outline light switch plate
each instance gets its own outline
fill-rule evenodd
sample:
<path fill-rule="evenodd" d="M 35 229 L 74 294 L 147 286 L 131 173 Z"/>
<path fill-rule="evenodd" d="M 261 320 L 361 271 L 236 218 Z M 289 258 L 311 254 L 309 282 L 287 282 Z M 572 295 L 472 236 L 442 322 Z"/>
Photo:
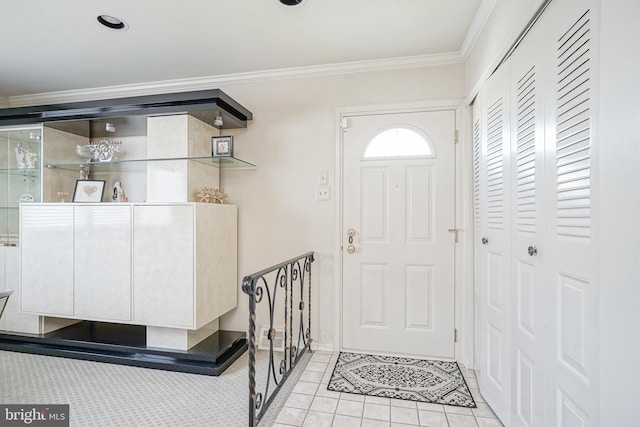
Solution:
<path fill-rule="evenodd" d="M 320 186 L 324 186 L 328 185 L 328 173 L 327 171 L 323 171 L 319 173 L 317 179 L 317 184 Z"/>

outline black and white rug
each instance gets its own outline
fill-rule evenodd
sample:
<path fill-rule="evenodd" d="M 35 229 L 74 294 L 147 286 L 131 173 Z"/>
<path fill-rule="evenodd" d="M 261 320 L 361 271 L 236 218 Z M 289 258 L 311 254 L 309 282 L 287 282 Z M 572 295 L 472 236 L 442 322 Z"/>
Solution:
<path fill-rule="evenodd" d="M 476 408 L 474 400 L 457 363 L 444 361 L 415 359 L 389 356 L 381 356 L 341 352 L 328 385 L 328 390 L 342 392 L 406 400 Z"/>

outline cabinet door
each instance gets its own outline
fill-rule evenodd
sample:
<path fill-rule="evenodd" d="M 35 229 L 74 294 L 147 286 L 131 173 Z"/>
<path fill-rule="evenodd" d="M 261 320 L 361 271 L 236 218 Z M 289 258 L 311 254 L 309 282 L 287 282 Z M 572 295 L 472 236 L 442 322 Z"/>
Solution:
<path fill-rule="evenodd" d="M 131 321 L 131 205 L 118 206 L 108 205 L 104 206 L 86 205 L 88 206 L 75 206 L 74 231 L 75 259 L 75 316 L 79 318 L 115 321 Z"/>
<path fill-rule="evenodd" d="M 64 205 L 49 206 L 31 205 L 22 205 L 21 212 L 21 305 L 23 311 L 54 316 L 73 316 L 74 310 L 73 238 L 73 205 Z"/>
<path fill-rule="evenodd" d="M 133 274 L 134 280 L 134 323 L 157 326 L 189 328 L 194 326 L 194 219 L 193 206 L 171 206 L 152 205 L 134 207 L 134 234 L 133 238 L 134 258 Z"/>

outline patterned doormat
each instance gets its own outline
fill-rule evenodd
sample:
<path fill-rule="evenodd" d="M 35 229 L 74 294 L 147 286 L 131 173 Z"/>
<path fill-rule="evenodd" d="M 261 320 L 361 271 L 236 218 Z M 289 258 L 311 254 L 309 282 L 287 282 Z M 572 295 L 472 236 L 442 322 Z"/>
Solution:
<path fill-rule="evenodd" d="M 462 374 L 456 362 L 451 362 L 431 360 L 424 360 L 387 356 L 380 356 L 341 352 L 328 385 L 328 390 L 349 393 L 383 397 L 421 402 L 476 408 L 474 400 Z"/>

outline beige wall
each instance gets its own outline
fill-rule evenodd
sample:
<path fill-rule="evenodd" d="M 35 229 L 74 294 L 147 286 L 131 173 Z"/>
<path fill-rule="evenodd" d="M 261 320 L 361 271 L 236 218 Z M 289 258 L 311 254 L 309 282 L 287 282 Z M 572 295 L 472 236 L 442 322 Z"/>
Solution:
<path fill-rule="evenodd" d="M 337 285 L 334 281 L 334 253 L 339 244 L 335 237 L 335 198 L 328 202 L 314 200 L 318 172 L 328 171 L 332 193 L 335 188 L 334 169 L 336 122 L 336 109 L 347 106 L 417 102 L 427 100 L 462 98 L 464 94 L 464 69 L 459 65 L 373 72 L 235 85 L 220 88 L 254 113 L 254 119 L 246 129 L 221 133 L 235 135 L 235 156 L 257 164 L 257 170 L 225 170 L 221 175 L 221 185 L 229 195 L 228 201 L 239 206 L 239 278 L 311 250 L 317 251 L 316 261 L 313 273 L 313 336 L 319 346 L 338 346 L 334 328 L 339 309 L 335 303 Z M 221 329 L 246 330 L 248 318 L 247 298 L 239 288 L 239 308 L 221 319 Z"/>
<path fill-rule="evenodd" d="M 10 105 L 9 100 L 5 97 L 0 95 L 0 108 L 6 108 L 10 107 Z"/>

